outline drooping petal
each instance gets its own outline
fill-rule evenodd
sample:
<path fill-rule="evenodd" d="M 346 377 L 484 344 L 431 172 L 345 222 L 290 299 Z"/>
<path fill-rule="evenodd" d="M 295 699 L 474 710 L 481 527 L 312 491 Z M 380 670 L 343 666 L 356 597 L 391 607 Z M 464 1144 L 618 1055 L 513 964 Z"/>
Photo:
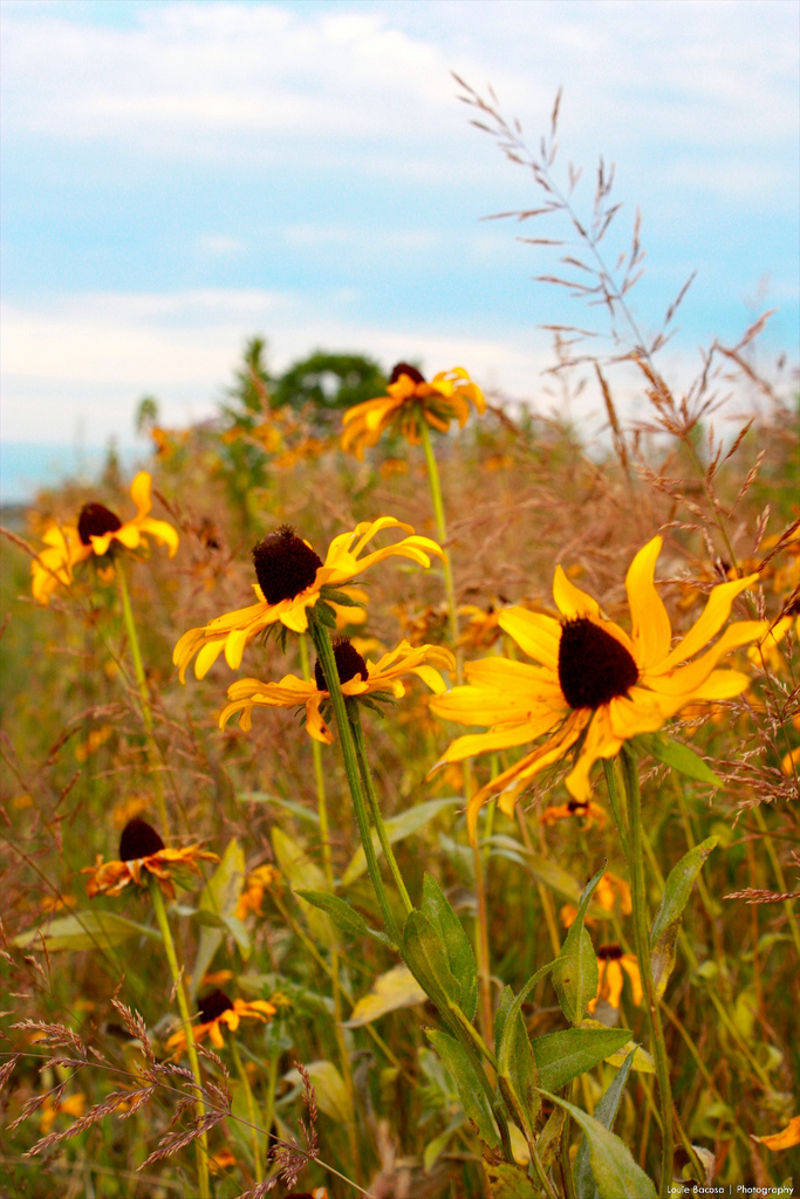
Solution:
<path fill-rule="evenodd" d="M 147 515 L 152 507 L 151 491 L 152 483 L 151 475 L 146 471 L 139 471 L 132 482 L 130 493 L 137 510 L 137 517 L 141 518 Z"/>

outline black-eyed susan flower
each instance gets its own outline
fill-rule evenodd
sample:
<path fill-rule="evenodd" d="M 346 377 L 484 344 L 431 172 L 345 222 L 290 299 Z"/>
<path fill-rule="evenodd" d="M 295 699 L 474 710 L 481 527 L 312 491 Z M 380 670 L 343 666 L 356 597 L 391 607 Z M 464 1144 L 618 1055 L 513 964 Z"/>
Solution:
<path fill-rule="evenodd" d="M 592 896 L 592 904 L 609 913 L 617 912 L 623 916 L 632 914 L 632 898 L 629 886 L 625 880 L 610 871 L 606 871 L 601 877 Z M 572 904 L 564 904 L 560 910 L 560 917 L 563 925 L 568 928 L 576 919 L 578 908 Z M 596 918 L 587 912 L 584 922 L 588 925 L 596 923 Z"/>
<path fill-rule="evenodd" d="M 637 1006 L 642 1002 L 643 990 L 638 961 L 635 955 L 623 952 L 622 948 L 616 944 L 600 945 L 596 952 L 598 967 L 598 988 L 597 993 L 588 1006 L 589 1013 L 593 1012 L 598 1002 L 602 999 L 615 1009 L 619 1008 L 626 974 L 630 982 L 633 1003 Z"/>
<path fill-rule="evenodd" d="M 118 860 L 103 861 L 103 855 L 98 855 L 94 867 L 84 867 L 81 872 L 91 876 L 87 881 L 87 893 L 91 897 L 101 893 L 118 896 L 132 881 L 138 887 L 148 886 L 148 875 L 153 876 L 164 895 L 171 900 L 175 895 L 174 881 L 187 873 L 200 874 L 199 860 L 217 861 L 219 856 L 196 845 L 168 848 L 156 830 L 146 821 L 136 818 L 126 824 L 121 834 Z"/>
<path fill-rule="evenodd" d="M 441 372 L 428 383 L 416 368 L 406 363 L 398 363 L 392 371 L 386 395 L 356 404 L 344 413 L 341 446 L 361 459 L 367 446 L 375 445 L 387 428 L 399 433 L 412 445 L 420 442 L 422 421 L 437 431 L 446 432 L 454 418 L 463 427 L 469 415 L 471 402 L 479 413 L 485 410 L 485 399 L 482 392 L 463 368 L 457 367 Z"/>
<path fill-rule="evenodd" d="M 343 695 L 349 699 L 386 692 L 394 698 L 402 698 L 406 692 L 405 678 L 411 675 L 418 677 L 435 693 L 444 692 L 445 686 L 439 670 L 454 670 L 455 662 L 453 656 L 446 648 L 438 646 L 413 647 L 405 640 L 374 663 L 364 659 L 346 638 L 334 643 L 334 653 Z M 305 680 L 290 674 L 276 683 L 267 683 L 254 679 L 241 679 L 228 688 L 229 702 L 220 714 L 219 723 L 222 728 L 233 715 L 238 714 L 241 727 L 248 732 L 252 725 L 252 712 L 255 707 L 304 707 L 307 732 L 318 741 L 330 744 L 334 738 L 323 717 L 323 710 L 330 698 L 321 668 L 317 662 L 313 679 Z"/>
<path fill-rule="evenodd" d="M 260 913 L 265 891 L 280 888 L 282 882 L 279 870 L 268 862 L 249 872 L 246 878 L 244 887 L 239 897 L 235 911 L 235 917 L 243 922 L 250 913 L 256 914 Z"/>
<path fill-rule="evenodd" d="M 607 822 L 607 814 L 603 808 L 592 800 L 580 801 L 573 799 L 564 804 L 547 806 L 539 817 L 539 823 L 546 825 L 557 823 L 563 820 L 576 820 L 582 825 L 588 827 L 595 823 L 601 829 Z"/>
<path fill-rule="evenodd" d="M 226 993 L 219 989 L 213 989 L 199 999 L 199 1022 L 192 1026 L 193 1040 L 197 1043 L 208 1037 L 216 1049 L 224 1049 L 223 1026 L 231 1032 L 236 1032 L 242 1019 L 266 1022 L 276 1014 L 277 1009 L 273 1004 L 265 1000 L 255 1000 L 249 1001 L 238 998 L 231 1000 Z M 187 1039 L 184 1029 L 179 1029 L 166 1041 L 166 1049 L 179 1053 L 186 1049 Z"/>
<path fill-rule="evenodd" d="M 333 538 L 323 562 L 310 545 L 286 525 L 262 540 L 252 552 L 258 582 L 254 586 L 257 603 L 216 618 L 204 627 L 191 629 L 182 636 L 175 647 L 173 659 L 183 683 L 187 667 L 196 654 L 195 671 L 197 679 L 204 676 L 224 649 L 225 660 L 232 669 L 239 668 L 246 643 L 263 630 L 279 623 L 298 634 L 308 630 L 309 610 L 330 597 L 334 602 L 341 601 L 340 586 L 377 563 L 393 556 L 406 558 L 425 567 L 429 567 L 431 555 L 442 556 L 441 548 L 429 538 L 416 535 L 410 526 L 386 515 L 373 521 L 359 523 L 354 530 Z M 391 544 L 364 554 L 370 541 L 384 529 L 397 529 L 409 534 Z"/>
<path fill-rule="evenodd" d="M 690 702 L 722 700 L 739 694 L 747 688 L 750 678 L 739 671 L 714 669 L 725 655 L 763 635 L 767 625 L 762 621 L 734 621 L 710 647 L 729 615 L 734 598 L 757 580 L 757 574 L 721 584 L 712 589 L 702 614 L 674 647 L 668 613 L 653 583 L 655 564 L 662 545 L 662 537 L 655 537 L 636 554 L 626 575 L 626 588 L 631 617 L 631 634 L 604 616 L 597 602 L 571 582 L 560 565 L 555 571 L 553 594 L 561 619 L 519 608 L 506 609 L 499 618 L 500 625 L 532 662 L 492 657 L 466 665 L 467 684 L 429 701 L 436 715 L 461 724 L 489 726 L 489 731 L 458 737 L 443 754 L 443 763 L 545 740 L 472 796 L 467 809 L 469 832 L 474 837 L 479 808 L 492 795 L 500 795 L 500 807 L 510 815 L 520 785 L 534 778 L 542 769 L 574 752 L 574 763 L 565 781 L 572 798 L 585 803 L 591 798 L 589 773 L 597 759 L 614 757 L 627 739 L 655 731 Z"/>
<path fill-rule="evenodd" d="M 32 563 L 32 594 L 37 601 L 46 604 L 58 586 L 69 586 L 73 583 L 75 566 L 93 556 L 101 558 L 117 545 L 133 551 L 147 545 L 150 537 L 166 545 L 172 558 L 179 545 L 179 534 L 168 522 L 150 517 L 152 481 L 149 472 L 141 471 L 135 477 L 131 486 L 131 497 L 137 509 L 136 514 L 124 522 L 116 514 L 99 502 L 89 502 L 81 509 L 76 526 L 52 527 L 42 536 L 46 546 Z"/>

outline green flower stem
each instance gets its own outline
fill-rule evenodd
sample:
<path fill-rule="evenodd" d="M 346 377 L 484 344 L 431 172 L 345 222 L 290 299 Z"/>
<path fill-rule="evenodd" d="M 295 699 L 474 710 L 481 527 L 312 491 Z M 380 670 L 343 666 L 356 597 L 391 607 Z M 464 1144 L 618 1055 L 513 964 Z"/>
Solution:
<path fill-rule="evenodd" d="M 621 754 L 622 776 L 626 793 L 629 822 L 628 827 L 628 863 L 632 885 L 632 898 L 635 946 L 646 1000 L 645 1009 L 651 1048 L 655 1062 L 661 1120 L 661 1173 L 659 1183 L 661 1199 L 668 1197 L 673 1174 L 673 1109 L 668 1062 L 659 1005 L 653 978 L 650 948 L 649 925 L 644 868 L 644 853 L 642 843 L 641 796 L 636 759 L 627 746 L 623 746 Z"/>
<path fill-rule="evenodd" d="M 438 468 L 427 421 L 420 415 L 419 425 L 428 474 L 438 540 L 443 552 L 442 562 L 452 644 L 458 663 L 458 681 L 461 682 L 461 659 L 463 655 L 458 645 L 459 637 L 458 613 L 449 550 L 447 546 L 447 532 L 441 486 Z"/>
<path fill-rule="evenodd" d="M 230 1042 L 232 1058 L 238 1075 L 244 1090 L 252 1139 L 254 1176 L 257 1184 L 263 1181 L 264 1172 L 260 1141 L 260 1130 L 257 1124 L 255 1104 L 248 1076 L 242 1062 L 237 1043 L 235 1033 L 231 1033 Z"/>
<path fill-rule="evenodd" d="M 148 880 L 152 903 L 165 949 L 179 1008 L 182 1027 L 187 1043 L 187 1053 L 197 1088 L 195 1103 L 198 1120 L 202 1120 L 205 1114 L 202 1079 L 182 972 L 179 964 L 166 910 L 164 899 L 156 879 L 151 875 Z M 210 1199 L 209 1183 L 207 1139 L 205 1132 L 195 1139 L 197 1163 L 199 1199 Z"/>
<path fill-rule="evenodd" d="M 146 735 L 152 782 L 156 797 L 162 834 L 166 836 L 169 830 L 169 824 L 161 770 L 161 760 L 154 733 L 154 725 L 146 678 L 135 621 L 133 615 L 126 575 L 122 559 L 118 556 L 115 560 L 114 566 L 122 607 L 124 623 L 131 651 L 140 700 L 142 719 Z"/>
<path fill-rule="evenodd" d="M 456 658 L 456 680 L 459 685 L 463 680 L 463 649 L 459 644 L 460 632 L 456 597 L 449 550 L 447 543 L 447 530 L 440 478 L 428 423 L 420 413 L 419 425 L 428 475 L 438 540 L 443 552 L 442 562 L 452 647 Z M 484 866 L 479 845 L 475 843 L 472 848 L 478 916 L 475 931 L 475 945 L 478 968 L 481 1030 L 485 1039 L 489 1040 L 492 1033 L 492 1012 L 489 938 Z M 472 778 L 471 765 L 468 760 L 463 763 L 466 799 L 472 794 Z"/>
<path fill-rule="evenodd" d="M 312 614 L 310 629 L 330 696 L 339 733 L 339 741 L 369 875 L 389 934 L 396 945 L 401 945 L 401 934 L 388 900 L 379 868 L 372 839 L 367 808 L 361 786 L 355 746 L 328 629 Z"/>
<path fill-rule="evenodd" d="M 402 900 L 407 915 L 414 909 L 412 904 L 389 839 L 375 791 L 369 766 L 360 714 L 357 702 L 346 700 L 345 704 L 353 737 L 362 784 L 369 806 L 373 824 L 377 832 L 383 853 Z"/>
<path fill-rule="evenodd" d="M 334 1023 L 334 1031 L 346 1090 L 351 1111 L 355 1111 L 355 1095 L 351 1065 L 351 1056 L 344 1037 L 338 937 L 335 927 L 331 921 L 330 959 Z M 316 739 L 310 738 L 316 790 L 324 873 L 330 891 L 334 892 L 335 884 L 331 848 L 331 842 L 322 759 L 321 745 Z M 308 649 L 308 639 L 306 635 L 299 637 L 299 647 L 302 675 L 308 682 L 312 676 Z M 355 1130 L 352 1122 L 347 1125 L 353 1168 L 357 1169 L 359 1157 L 355 1137 Z"/>

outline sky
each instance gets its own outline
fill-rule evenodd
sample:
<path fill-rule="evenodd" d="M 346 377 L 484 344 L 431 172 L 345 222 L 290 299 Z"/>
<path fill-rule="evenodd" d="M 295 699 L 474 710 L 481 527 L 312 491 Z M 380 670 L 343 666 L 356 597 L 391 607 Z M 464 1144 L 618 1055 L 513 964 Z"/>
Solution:
<path fill-rule="evenodd" d="M 605 328 L 601 313 L 535 279 L 576 248 L 566 225 L 484 220 L 498 211 L 534 208 L 542 200 L 529 171 L 506 160 L 492 139 L 472 127 L 452 71 L 483 93 L 491 84 L 506 118 L 518 118 L 531 148 L 547 132 L 555 94 L 562 87 L 555 179 L 565 186 L 569 162 L 585 169 L 573 199 L 580 214 L 590 215 L 598 157 L 616 165 L 614 196 L 621 203 L 608 251 L 627 246 L 637 207 L 641 212 L 646 274 L 632 297 L 638 320 L 653 330 L 690 272 L 697 271 L 661 367 L 667 375 L 698 368 L 698 349 L 715 338 L 732 345 L 760 312 L 774 308 L 763 342 L 763 355 L 798 354 L 800 137 L 798 107 L 800 20 L 793 0 L 209 0 L 1 0 L 2 270 L 0 433 L 4 446 L 24 442 L 50 454 L 133 441 L 133 412 L 145 394 L 158 398 L 162 423 L 179 427 L 213 414 L 251 336 L 264 336 L 276 372 L 317 349 L 368 353 L 388 368 L 401 358 L 419 362 L 428 373 L 462 364 L 485 387 L 536 406 L 549 406 L 546 369 L 553 361 L 552 337 L 539 326 L 558 322 Z M 521 243 L 520 236 L 567 237 L 566 250 Z"/>

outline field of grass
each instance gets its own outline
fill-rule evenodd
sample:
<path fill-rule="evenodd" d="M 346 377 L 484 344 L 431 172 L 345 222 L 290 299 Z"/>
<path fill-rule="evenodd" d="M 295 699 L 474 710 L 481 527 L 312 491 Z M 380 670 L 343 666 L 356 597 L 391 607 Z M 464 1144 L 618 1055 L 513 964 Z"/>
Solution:
<path fill-rule="evenodd" d="M 388 384 L 398 408 L 367 446 L 342 446 L 339 416 L 314 404 L 273 406 L 253 350 L 220 421 L 190 430 L 153 429 L 153 456 L 133 485 L 111 462 L 91 495 L 68 485 L 47 494 L 4 541 L 2 795 L 2 1195 L 147 1199 L 305 1194 L 380 1199 L 646 1199 L 678 1193 L 789 1193 L 800 1166 L 797 1017 L 800 722 L 797 645 L 800 632 L 800 411 L 751 372 L 746 346 L 717 352 L 688 398 L 674 397 L 657 372 L 659 340 L 627 355 L 640 382 L 635 424 L 617 417 L 607 362 L 591 374 L 608 426 L 607 441 L 588 445 L 580 426 L 510 410 L 452 374 L 427 387 L 409 366 Z M 67 547 L 35 561 L 53 528 L 81 528 Z M 251 606 L 220 631 L 215 618 Z M 609 304 L 622 311 L 624 279 Z"/>

